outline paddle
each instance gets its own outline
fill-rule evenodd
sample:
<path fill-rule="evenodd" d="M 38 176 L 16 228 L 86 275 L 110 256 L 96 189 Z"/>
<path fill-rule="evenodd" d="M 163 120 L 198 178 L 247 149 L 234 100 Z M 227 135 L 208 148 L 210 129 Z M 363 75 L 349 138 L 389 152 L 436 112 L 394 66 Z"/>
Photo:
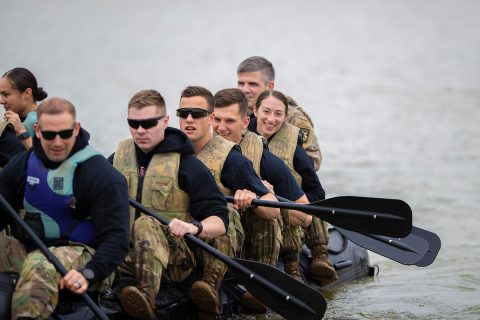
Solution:
<path fill-rule="evenodd" d="M 441 240 L 436 234 L 426 230 L 416 227 L 412 227 L 412 231 L 411 233 L 423 238 L 429 243 L 429 248 L 427 252 L 422 259 L 415 264 L 416 266 L 423 267 L 427 266 L 433 263 L 440 249 L 441 245 Z"/>
<path fill-rule="evenodd" d="M 421 262 L 427 265 L 433 262 L 439 249 L 439 244 L 437 244 L 440 240 L 435 234 L 413 226 L 411 233 L 405 237 L 401 238 L 394 238 L 370 234 L 362 234 L 344 229 L 336 226 L 337 230 L 350 240 L 360 246 L 390 259 L 406 265 L 417 265 Z M 281 202 L 289 202 L 290 200 L 276 196 Z"/>
<path fill-rule="evenodd" d="M 190 234 L 186 234 L 185 237 L 188 241 L 206 251 L 223 262 L 230 267 L 230 271 L 234 273 L 241 284 L 246 287 L 248 291 L 263 303 L 282 316 L 287 319 L 321 319 L 326 311 L 326 302 L 323 296 L 317 291 L 291 278 L 276 268 L 256 262 L 233 258 L 231 258 L 218 251 L 201 240 Z M 153 217 L 158 220 L 163 224 L 168 225 L 169 221 L 136 201 L 130 198 L 130 205 L 148 215 Z"/>
<path fill-rule="evenodd" d="M 423 238 L 412 233 L 405 237 L 401 238 L 394 238 L 383 236 L 368 234 L 362 234 L 350 231 L 337 227 L 335 227 L 338 231 L 351 241 L 362 247 L 374 252 L 405 265 L 413 265 L 419 262 L 425 255 L 428 251 L 429 247 L 429 243 Z"/>
<path fill-rule="evenodd" d="M 0 201 L 3 207 L 10 216 L 11 218 L 15 220 L 28 235 L 40 250 L 55 267 L 62 276 L 65 276 L 68 272 L 66 269 L 57 258 L 46 246 L 40 239 L 23 220 L 15 211 L 0 193 Z M 93 301 L 89 295 L 86 292 L 81 295 L 84 300 L 98 318 L 103 320 L 107 320 L 109 319 L 103 311 Z"/>
<path fill-rule="evenodd" d="M 408 204 L 401 200 L 391 199 L 359 197 L 347 196 L 342 196 L 316 202 L 315 205 L 307 204 L 300 204 L 292 202 L 281 202 L 262 200 L 253 200 L 252 205 L 296 210 L 311 214 L 334 225 L 350 230 L 362 233 L 377 234 L 389 236 L 402 237 L 410 233 L 412 225 L 412 211 Z M 234 198 L 230 196 L 225 196 L 228 202 L 234 202 Z"/>

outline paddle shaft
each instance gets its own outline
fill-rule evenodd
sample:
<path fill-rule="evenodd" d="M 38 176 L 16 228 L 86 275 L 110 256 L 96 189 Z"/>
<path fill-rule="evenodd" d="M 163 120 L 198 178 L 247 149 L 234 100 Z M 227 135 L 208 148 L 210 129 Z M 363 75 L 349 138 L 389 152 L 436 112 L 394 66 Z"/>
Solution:
<path fill-rule="evenodd" d="M 187 233 L 184 237 L 189 241 L 207 252 L 223 262 L 234 271 L 244 275 L 247 275 L 250 281 L 254 281 L 267 289 L 275 292 L 284 298 L 286 303 L 291 303 L 302 309 L 307 311 L 311 314 L 316 313 L 310 307 L 278 286 L 268 281 L 251 270 L 245 267 L 231 258 L 222 253 L 191 234 Z M 138 202 L 130 198 L 130 205 L 148 215 L 156 219 L 165 225 L 169 225 L 169 221 L 152 210 L 147 208 Z M 251 293 L 255 296 L 255 291 Z"/>
<path fill-rule="evenodd" d="M 349 209 L 345 208 L 323 207 L 306 204 L 300 204 L 293 202 L 280 202 L 256 199 L 254 199 L 251 205 L 284 209 L 301 211 L 307 213 L 313 214 L 326 221 L 328 221 L 330 217 L 335 216 L 353 218 L 362 218 L 368 220 L 383 220 L 387 221 L 394 220 L 392 221 L 404 220 L 400 217 L 382 213 L 374 213 L 366 211 Z M 231 196 L 226 196 L 227 202 L 234 202 L 234 198 Z"/>
<path fill-rule="evenodd" d="M 0 193 L 0 201 L 2 205 L 11 218 L 15 220 L 28 235 L 40 250 L 54 266 L 61 275 L 65 276 L 68 272 L 58 259 L 47 247 L 35 233 L 31 229 L 15 211 Z M 86 292 L 81 295 L 86 303 L 92 310 L 99 319 L 105 320 L 109 319 L 105 313 L 94 302 Z"/>

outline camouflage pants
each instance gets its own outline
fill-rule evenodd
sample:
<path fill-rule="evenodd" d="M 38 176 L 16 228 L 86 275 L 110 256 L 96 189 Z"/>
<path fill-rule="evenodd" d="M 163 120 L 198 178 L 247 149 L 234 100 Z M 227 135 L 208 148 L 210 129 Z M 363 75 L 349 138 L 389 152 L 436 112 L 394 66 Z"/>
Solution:
<path fill-rule="evenodd" d="M 47 319 L 54 311 L 58 303 L 59 295 L 59 290 L 58 286 L 61 276 L 56 270 L 53 264 L 38 250 L 33 251 L 27 254 L 25 248 L 19 241 L 12 237 L 0 235 L 0 251 L 2 252 L 0 264 L 0 271 L 15 271 L 20 273 L 20 277 L 13 295 L 12 302 L 12 319 L 16 319 L 19 317 L 31 317 L 37 319 Z M 76 269 L 82 269 L 92 257 L 94 250 L 86 246 L 80 245 L 75 245 L 59 247 L 49 247 L 50 250 L 67 270 Z M 109 287 L 113 279 L 113 274 L 99 284 L 90 286 L 88 290 L 97 290 L 102 291 Z"/>
<path fill-rule="evenodd" d="M 282 231 L 283 241 L 282 252 L 300 252 L 303 242 L 303 238 L 305 238 L 305 242 L 309 248 L 319 245 L 328 244 L 328 233 L 327 224 L 318 218 L 317 217 L 313 217 L 312 221 L 308 228 L 304 229 L 298 226 L 286 225 Z M 284 219 L 287 215 L 283 215 Z"/>
<path fill-rule="evenodd" d="M 245 210 L 242 215 L 242 221 L 244 226 L 246 238 L 244 245 L 244 250 L 243 257 L 250 260 L 257 261 L 274 266 L 276 265 L 282 243 L 282 236 L 280 224 L 277 219 L 272 219 L 268 220 L 260 218 L 251 210 Z"/>
<path fill-rule="evenodd" d="M 160 287 L 161 281 L 176 283 L 183 281 L 194 271 L 197 266 L 197 262 L 193 251 L 188 245 L 184 238 L 179 238 L 170 234 L 167 226 L 163 225 L 155 219 L 148 216 L 143 215 L 134 222 L 131 240 L 133 246 L 124 262 L 120 266 L 120 272 L 134 275 L 139 286 L 145 285 L 153 287 L 157 294 Z M 223 236 L 208 240 L 207 243 L 219 251 L 229 256 L 233 256 L 234 252 L 234 247 L 228 233 Z M 225 272 L 227 266 L 222 262 L 205 252 L 203 256 L 203 264 L 219 267 Z"/>
<path fill-rule="evenodd" d="M 233 253 L 235 257 L 239 257 L 242 255 L 242 251 L 245 238 L 245 234 L 240 215 L 233 207 L 233 205 L 229 203 L 227 205 L 229 212 L 229 227 L 227 232 L 231 242 L 232 248 L 233 246 L 234 253 Z"/>
<path fill-rule="evenodd" d="M 319 245 L 328 244 L 328 231 L 326 222 L 324 222 L 317 217 L 313 217 L 312 222 L 308 228 L 304 229 L 305 241 L 308 247 L 311 248 L 314 246 Z"/>
<path fill-rule="evenodd" d="M 303 232 L 301 227 L 297 226 L 290 225 L 289 220 L 289 210 L 281 209 L 282 220 L 283 222 L 283 227 L 281 232 L 283 239 L 281 250 L 282 253 L 289 252 L 300 252 L 303 242 Z"/>
<path fill-rule="evenodd" d="M 300 226 L 287 225 L 282 229 L 283 243 L 281 250 L 283 252 L 300 252 L 302 247 L 303 241 L 303 231 Z"/>

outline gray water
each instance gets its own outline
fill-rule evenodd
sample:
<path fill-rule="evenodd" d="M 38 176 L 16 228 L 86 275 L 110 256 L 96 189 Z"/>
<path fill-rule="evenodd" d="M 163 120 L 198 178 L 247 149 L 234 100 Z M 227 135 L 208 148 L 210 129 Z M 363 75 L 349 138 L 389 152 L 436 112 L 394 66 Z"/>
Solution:
<path fill-rule="evenodd" d="M 10 1 L 2 0 L 0 8 L 0 73 L 20 65 L 31 69 L 49 95 L 67 97 L 78 107 L 78 119 L 92 135 L 92 144 L 106 155 L 111 153 L 120 139 L 128 137 L 126 110 L 128 100 L 138 89 L 157 88 L 166 98 L 172 125 L 179 126 L 174 114 L 181 89 L 188 85 L 203 85 L 214 91 L 236 85 L 236 65 L 247 56 L 260 55 L 270 58 L 277 70 L 276 88 L 293 96 L 304 106 L 314 120 L 324 158 L 319 175 L 329 196 L 353 195 L 402 199 L 411 205 L 414 215 L 414 225 L 437 233 L 442 240 L 442 248 L 436 261 L 426 268 L 407 267 L 372 253 L 371 260 L 380 266 L 380 273 L 376 278 L 347 285 L 330 294 L 326 318 L 385 319 L 480 319 L 480 243 L 478 234 L 480 203 L 480 138 L 480 1 L 381 1 L 175 1 Z"/>

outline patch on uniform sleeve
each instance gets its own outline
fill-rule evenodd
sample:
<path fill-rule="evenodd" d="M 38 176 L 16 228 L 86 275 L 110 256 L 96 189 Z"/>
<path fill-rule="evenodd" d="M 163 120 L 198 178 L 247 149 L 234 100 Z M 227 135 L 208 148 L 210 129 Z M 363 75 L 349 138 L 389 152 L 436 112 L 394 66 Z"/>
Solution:
<path fill-rule="evenodd" d="M 301 136 L 302 142 L 302 143 L 306 143 L 308 140 L 310 132 L 310 129 L 306 128 L 300 128 L 299 135 Z"/>

